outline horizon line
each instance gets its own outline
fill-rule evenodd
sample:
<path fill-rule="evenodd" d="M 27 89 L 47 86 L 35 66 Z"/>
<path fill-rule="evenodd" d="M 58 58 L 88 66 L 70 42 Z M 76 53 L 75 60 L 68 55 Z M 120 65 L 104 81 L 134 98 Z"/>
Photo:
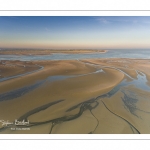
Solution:
<path fill-rule="evenodd" d="M 60 48 L 62 49 L 58 48 L 59 49 L 55 48 L 0 48 L 0 50 L 119 50 L 124 49 L 125 50 L 126 49 L 133 50 L 140 49 L 138 50 L 143 49 L 150 49 L 150 48 Z"/>

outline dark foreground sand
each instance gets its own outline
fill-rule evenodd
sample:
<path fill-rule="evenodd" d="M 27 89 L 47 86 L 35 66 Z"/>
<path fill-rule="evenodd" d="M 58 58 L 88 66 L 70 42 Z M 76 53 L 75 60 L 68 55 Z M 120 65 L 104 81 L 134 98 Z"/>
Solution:
<path fill-rule="evenodd" d="M 150 105 L 149 99 L 150 95 L 150 91 L 144 88 L 145 84 L 147 89 L 150 84 L 150 60 L 120 59 L 89 59 L 87 60 L 82 60 L 78 61 L 74 60 L 52 61 L 36 61 L 30 62 L 10 61 L 6 61 L 0 65 L 1 74 L 6 77 L 13 76 L 17 74 L 23 74 L 35 70 L 39 70 L 33 73 L 5 81 L 0 83 L 0 120 L 12 122 L 16 119 L 21 121 L 24 120 L 29 120 L 30 124 L 27 126 L 21 126 L 9 125 L 5 127 L 0 123 L 0 134 L 9 133 L 63 133 L 95 133 L 93 134 L 100 133 L 150 133 L 150 128 L 149 124 L 150 120 L 150 113 L 149 109 Z M 138 88 L 133 84 L 138 82 L 139 77 L 143 77 L 143 82 L 147 81 L 143 85 L 143 89 L 141 89 L 141 83 Z M 134 81 L 131 85 L 118 87 L 123 81 L 126 83 L 130 83 Z M 41 71 L 39 66 L 45 67 Z M 145 79 L 142 73 L 146 75 Z"/>

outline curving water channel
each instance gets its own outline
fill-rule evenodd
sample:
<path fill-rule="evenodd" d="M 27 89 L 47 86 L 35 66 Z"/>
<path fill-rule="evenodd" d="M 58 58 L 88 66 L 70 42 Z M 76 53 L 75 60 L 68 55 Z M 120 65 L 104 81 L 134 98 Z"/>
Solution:
<path fill-rule="evenodd" d="M 12 79 L 20 77 L 33 73 L 37 72 L 43 69 L 44 67 L 43 66 L 35 65 L 39 67 L 39 69 L 25 73 L 16 75 L 15 76 L 3 77 L 5 78 L 0 78 L 0 82 L 1 82 Z M 9 65 L 11 65 L 10 63 Z"/>
<path fill-rule="evenodd" d="M 95 115 L 93 114 L 92 109 L 95 109 L 99 104 L 98 100 L 102 100 L 101 101 L 106 108 L 107 109 L 112 113 L 118 117 L 119 117 L 128 123 L 130 127 L 134 129 L 137 133 L 141 133 L 140 132 L 136 127 L 123 117 L 119 116 L 110 110 L 102 99 L 106 97 L 110 98 L 111 97 L 119 91 L 121 91 L 124 95 L 123 101 L 133 115 L 136 115 L 134 110 L 130 106 L 128 103 L 128 99 L 129 100 L 134 103 L 136 103 L 136 100 L 132 98 L 127 95 L 125 89 L 122 88 L 127 87 L 133 85 L 137 88 L 143 90 L 143 89 L 149 92 L 150 92 L 150 86 L 147 85 L 147 80 L 146 76 L 143 72 L 136 70 L 135 70 L 137 74 L 137 78 L 135 79 L 131 77 L 131 76 L 120 69 L 116 68 L 117 67 L 105 66 L 101 66 L 101 68 L 102 69 L 97 69 L 97 71 L 91 73 L 78 75 L 68 75 L 50 76 L 44 80 L 32 85 L 15 90 L 5 93 L 1 93 L 0 96 L 0 101 L 11 100 L 15 98 L 19 97 L 39 87 L 46 82 L 52 83 L 53 82 L 60 80 L 64 80 L 70 78 L 74 78 L 82 76 L 86 76 L 91 74 L 100 73 L 105 73 L 102 68 L 111 68 L 121 72 L 127 77 L 131 79 L 132 80 L 128 82 L 126 78 L 110 91 L 109 92 L 104 94 L 88 100 L 78 104 L 78 105 L 72 107 L 65 111 L 67 112 L 71 111 L 77 108 L 79 108 L 79 112 L 77 114 L 70 116 L 64 116 L 50 120 L 49 120 L 42 122 L 32 122 L 27 126 L 30 127 L 48 123 L 51 123 L 52 125 L 50 129 L 51 134 L 55 125 L 63 122 L 73 120 L 79 117 L 83 114 L 84 111 L 88 110 L 90 111 L 92 116 L 97 120 L 97 125 L 96 125 L 94 130 L 88 133 L 94 133 L 94 132 L 99 124 L 99 122 Z M 65 100 L 57 100 L 59 101 L 52 102 L 34 109 L 21 116 L 18 120 L 22 120 L 23 119 L 27 120 L 29 116 L 30 116 L 46 109 L 53 105 L 54 105 L 63 101 Z M 20 75 L 10 77 L 6 79 L 4 80 L 6 80 L 19 77 L 23 75 L 30 74 L 28 73 Z M 0 129 L 1 132 L 9 127 L 4 127 Z M 95 64 L 85 63 L 89 65 L 93 65 Z M 40 69 L 44 69 L 42 67 L 42 65 Z M 30 73 L 34 73 L 35 71 L 31 72 Z M 100 66 L 100 65 L 94 65 L 96 66 Z"/>

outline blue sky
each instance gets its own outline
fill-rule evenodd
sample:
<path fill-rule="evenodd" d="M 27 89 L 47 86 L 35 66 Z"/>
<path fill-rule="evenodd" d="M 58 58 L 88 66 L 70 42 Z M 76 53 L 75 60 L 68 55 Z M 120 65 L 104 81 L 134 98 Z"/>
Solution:
<path fill-rule="evenodd" d="M 41 16 L 42 17 L 36 16 L 26 16 L 28 17 L 22 16 L 20 17 L 16 16 L 4 17 L 0 16 L 0 48 L 19 48 L 52 49 L 97 49 L 131 49 L 150 48 L 150 17 L 146 17 L 142 16 L 138 17 L 111 16 L 86 16 L 84 17 L 80 16 L 74 17 L 76 16 L 45 16 L 47 17 Z"/>

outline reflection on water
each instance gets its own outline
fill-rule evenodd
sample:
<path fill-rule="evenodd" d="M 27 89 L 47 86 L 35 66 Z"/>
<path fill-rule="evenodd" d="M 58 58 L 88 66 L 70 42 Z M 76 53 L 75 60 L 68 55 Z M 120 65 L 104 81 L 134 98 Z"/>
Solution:
<path fill-rule="evenodd" d="M 39 69 L 32 71 L 21 74 L 20 74 L 13 76 L 6 77 L 2 78 L 0 78 L 0 82 L 1 82 L 12 79 L 24 76 L 29 74 L 34 73 L 43 69 L 45 67 L 37 65 L 40 69 Z"/>
<path fill-rule="evenodd" d="M 65 80 L 65 79 L 79 77 L 84 76 L 92 74 L 100 73 L 104 73 L 105 72 L 101 69 L 97 70 L 97 71 L 85 74 L 73 75 L 61 75 L 55 76 L 51 76 L 46 79 L 47 81 L 52 82 L 60 80 Z"/>
<path fill-rule="evenodd" d="M 145 74 L 141 72 L 140 72 L 141 74 L 138 73 L 139 71 L 135 71 L 137 72 L 137 79 L 132 79 L 132 81 L 127 81 L 127 79 L 125 79 L 119 84 L 111 90 L 108 94 L 109 98 L 110 97 L 116 93 L 117 91 L 121 89 L 121 87 L 126 87 L 127 86 L 134 85 L 136 88 L 147 91 L 150 91 L 150 86 L 146 84 L 148 83 L 146 82 L 148 82 Z"/>
<path fill-rule="evenodd" d="M 12 100 L 19 97 L 24 95 L 28 93 L 29 92 L 30 92 L 36 88 L 40 86 L 44 83 L 44 81 L 40 81 L 35 84 L 29 86 L 25 86 L 25 87 L 14 90 L 4 93 L 0 94 L 0 101 Z"/>
<path fill-rule="evenodd" d="M 135 87 L 140 89 L 143 90 L 150 91 L 150 86 L 147 85 L 147 81 L 148 83 L 146 76 L 143 72 L 139 71 L 136 70 L 137 75 L 137 79 L 135 79 L 131 77 L 126 73 L 119 69 L 114 67 L 110 67 L 109 66 L 105 67 L 101 67 L 104 68 L 112 68 L 121 72 L 125 74 L 125 76 L 130 77 L 128 78 L 132 79 L 131 81 L 127 81 L 127 79 L 125 79 L 119 84 L 115 87 L 109 92 L 108 93 L 101 96 L 102 97 L 106 97 L 104 96 L 110 97 L 116 93 L 117 91 L 121 89 L 121 87 L 125 87 L 130 85 L 134 85 Z M 85 74 L 73 75 L 62 75 L 50 76 L 42 81 L 42 83 L 48 83 L 56 81 L 63 80 L 70 78 L 81 77 L 79 76 L 84 76 L 97 73 L 104 73 L 103 69 L 99 69 L 94 72 L 89 73 Z M 0 100 L 3 101 L 1 100 L 11 99 L 12 95 L 14 97 L 12 98 L 18 97 L 22 95 L 21 92 L 25 93 L 24 94 L 28 92 L 24 92 L 22 91 L 25 89 L 23 88 L 21 89 L 13 90 L 13 91 L 6 93 L 8 94 L 4 93 L 0 94 Z M 31 72 L 23 74 L 22 74 L 15 76 L 4 78 L 0 79 L 0 81 L 3 81 L 14 78 L 26 75 L 26 74 L 33 73 Z M 34 86 L 38 83 L 35 84 L 30 86 L 31 87 L 37 87 L 39 86 Z M 38 69 L 40 70 L 44 68 L 40 66 L 42 68 Z M 29 92 L 30 92 L 30 90 L 26 90 Z M 19 92 L 20 92 L 20 94 L 18 93 Z M 8 97 L 10 98 L 5 98 Z M 34 70 L 33 72 L 35 72 Z"/>
<path fill-rule="evenodd" d="M 137 104 L 139 100 L 138 94 L 135 89 L 145 90 L 146 91 L 150 92 L 150 86 L 147 85 L 147 80 L 146 76 L 143 72 L 136 70 L 137 76 L 137 78 L 131 78 L 128 74 L 117 68 L 113 67 L 108 67 L 122 72 L 123 74 L 124 72 L 125 77 L 129 77 L 131 80 L 129 81 L 125 79 L 119 84 L 115 87 L 109 92 L 107 93 L 91 99 L 81 103 L 68 109 L 66 112 L 72 111 L 73 109 L 80 108 L 78 113 L 74 115 L 68 116 L 64 116 L 50 120 L 49 120 L 42 122 L 32 122 L 31 126 L 34 126 L 43 124 L 48 123 L 52 123 L 52 126 L 50 130 L 51 134 L 53 130 L 53 127 L 61 122 L 70 121 L 75 119 L 81 116 L 85 110 L 89 110 L 91 114 L 97 121 L 98 122 L 94 130 L 89 133 L 94 133 L 95 130 L 99 124 L 99 120 L 97 119 L 91 109 L 95 109 L 98 105 L 99 104 L 98 100 L 101 98 L 106 98 L 104 97 L 110 98 L 118 92 L 122 92 L 123 93 L 123 97 L 121 97 L 122 102 L 123 100 L 124 105 L 126 108 L 131 114 L 139 119 L 143 118 L 136 112 L 139 111 L 146 113 L 150 113 L 147 110 L 147 112 L 143 109 L 140 108 L 142 107 L 138 107 Z M 8 100 L 16 98 L 25 94 L 37 88 L 45 83 L 50 83 L 61 80 L 65 80 L 65 79 L 78 77 L 88 75 L 95 73 L 103 73 L 105 72 L 101 69 L 98 70 L 87 74 L 73 75 L 66 75 L 50 76 L 42 81 L 33 85 L 12 91 L 8 92 L 9 93 L 4 93 L 0 95 L 0 100 Z M 56 103 L 49 103 L 49 104 L 44 105 L 34 109 L 21 116 L 21 119 L 26 119 L 30 116 L 48 108 L 54 104 Z M 131 126 L 136 129 L 128 120 L 123 118 L 123 117 L 117 116 L 119 117 L 124 120 Z M 133 91 L 130 91 L 129 88 L 125 88 L 131 86 L 129 85 L 134 85 Z M 105 103 L 104 102 L 105 108 L 109 109 Z M 110 108 L 110 112 L 116 115 L 116 116 L 118 115 L 114 113 L 113 113 Z M 60 100 L 56 102 L 57 103 L 63 101 L 61 100 Z M 137 133 L 141 133 L 138 131 L 137 129 Z M 91 105 L 94 104 L 96 105 Z"/>
<path fill-rule="evenodd" d="M 39 60 L 73 60 L 77 59 L 96 58 L 134 58 L 149 59 L 150 57 L 150 50 L 108 50 L 108 52 L 104 53 L 98 53 L 82 54 L 65 54 L 55 53 L 51 55 L 31 55 L 33 56 L 27 55 L 29 56 L 25 55 L 2 55 L 0 56 L 0 60 L 20 60 L 24 61 Z"/>
<path fill-rule="evenodd" d="M 43 80 L 32 85 L 21 88 L 14 90 L 4 93 L 0 93 L 0 101 L 11 100 L 15 98 L 17 98 L 26 94 L 37 88 L 45 83 L 48 83 L 46 82 L 50 83 L 61 80 L 64 80 L 69 78 L 73 78 L 77 77 L 84 76 L 97 73 L 104 72 L 101 68 L 100 70 L 97 70 L 97 71 L 86 74 L 72 75 L 62 75 L 54 76 L 50 76 L 47 78 Z M 5 78 L 0 79 L 0 82 L 14 78 L 26 75 L 27 74 L 35 72 L 36 71 L 34 71 L 27 73 L 18 75 Z M 41 70 L 42 68 L 43 70 L 43 67 L 38 70 L 37 71 Z"/>
<path fill-rule="evenodd" d="M 137 75 L 138 73 L 137 78 L 138 78 L 136 82 L 136 80 L 131 84 L 133 84 L 138 88 L 142 89 L 146 91 L 150 91 L 150 87 L 147 83 L 148 81 L 145 74 L 139 71 L 137 71 Z M 142 74 L 139 74 L 140 73 Z"/>

